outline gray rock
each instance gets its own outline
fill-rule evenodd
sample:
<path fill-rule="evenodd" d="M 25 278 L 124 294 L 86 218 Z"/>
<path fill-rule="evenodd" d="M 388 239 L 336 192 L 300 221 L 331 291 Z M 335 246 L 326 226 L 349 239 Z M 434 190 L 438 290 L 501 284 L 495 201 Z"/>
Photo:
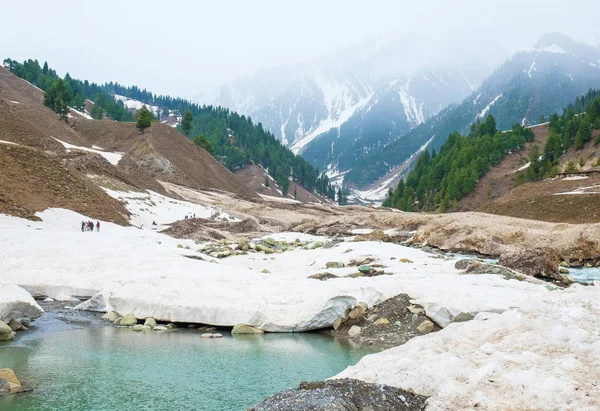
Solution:
<path fill-rule="evenodd" d="M 222 338 L 223 336 L 222 334 L 218 333 L 204 333 L 199 336 L 202 338 Z"/>
<path fill-rule="evenodd" d="M 345 319 L 341 317 L 339 317 L 334 321 L 332 326 L 334 330 L 338 330 L 341 325 L 345 322 Z"/>
<path fill-rule="evenodd" d="M 21 323 L 14 319 L 11 319 L 8 325 L 12 330 L 13 331 L 22 331 L 27 330 L 27 327 L 23 326 Z"/>
<path fill-rule="evenodd" d="M 328 272 L 323 272 L 325 273 L 317 273 L 312 275 L 307 278 L 312 279 L 314 279 L 322 281 L 326 281 L 330 279 L 335 279 L 340 277 L 338 276 Z"/>
<path fill-rule="evenodd" d="M 358 271 L 364 274 L 369 273 L 371 269 L 371 266 L 367 265 L 362 265 L 358 267 Z"/>
<path fill-rule="evenodd" d="M 118 319 L 115 323 L 116 325 L 125 326 L 133 326 L 137 324 L 137 320 L 135 316 L 131 313 L 126 313 L 122 318 Z"/>
<path fill-rule="evenodd" d="M 148 331 L 152 329 L 151 327 L 146 325 L 137 324 L 132 327 L 133 332 L 134 331 L 139 332 L 144 331 Z"/>
<path fill-rule="evenodd" d="M 547 248 L 533 248 L 535 249 L 519 250 L 502 254 L 499 260 L 499 265 L 507 267 L 527 275 L 545 279 L 563 281 L 558 272 L 558 268 L 560 260 L 558 254 L 553 249 Z"/>
<path fill-rule="evenodd" d="M 166 331 L 169 329 L 165 326 L 161 325 L 156 325 L 158 326 L 152 327 L 153 331 Z"/>
<path fill-rule="evenodd" d="M 322 382 L 302 382 L 298 389 L 289 389 L 267 398 L 248 411 L 311 411 L 315 410 L 342 411 L 418 411 L 424 410 L 427 397 L 415 394 L 398 388 L 385 385 L 368 383 L 359 380 L 349 379 L 335 379 Z"/>
<path fill-rule="evenodd" d="M 361 333 L 361 327 L 354 325 L 348 331 L 348 336 L 351 338 L 353 338 L 357 336 Z"/>
<path fill-rule="evenodd" d="M 169 323 L 165 326 L 169 329 L 174 329 L 178 328 L 177 324 L 173 323 Z"/>
<path fill-rule="evenodd" d="M 345 264 L 341 262 L 327 262 L 326 264 L 326 268 L 341 268 L 345 267 Z"/>

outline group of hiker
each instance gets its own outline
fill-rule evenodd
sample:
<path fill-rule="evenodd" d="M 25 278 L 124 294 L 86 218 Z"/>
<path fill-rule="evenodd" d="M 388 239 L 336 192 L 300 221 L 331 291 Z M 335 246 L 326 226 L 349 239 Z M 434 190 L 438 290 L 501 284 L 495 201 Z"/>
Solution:
<path fill-rule="evenodd" d="M 99 232 L 100 228 L 100 223 L 98 220 L 95 225 L 94 224 L 92 221 L 86 221 L 88 222 L 82 221 L 81 224 L 81 230 L 82 232 L 87 231 L 94 231 L 94 226 L 95 226 L 97 231 Z"/>

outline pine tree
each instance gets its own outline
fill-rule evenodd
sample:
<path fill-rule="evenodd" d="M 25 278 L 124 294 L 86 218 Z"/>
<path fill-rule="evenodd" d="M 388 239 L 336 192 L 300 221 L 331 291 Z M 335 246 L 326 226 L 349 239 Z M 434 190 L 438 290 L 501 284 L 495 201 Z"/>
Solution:
<path fill-rule="evenodd" d="M 191 130 L 192 126 L 193 116 L 192 112 L 188 109 L 187 109 L 184 114 L 181 125 L 183 131 L 186 136 L 188 136 Z"/>
<path fill-rule="evenodd" d="M 65 120 L 69 110 L 68 106 L 68 102 L 71 100 L 71 96 L 66 86 L 64 81 L 61 79 L 57 79 L 46 91 L 44 98 L 44 105 L 50 108 L 57 113 Z"/>
<path fill-rule="evenodd" d="M 91 116 L 95 119 L 102 120 L 103 118 L 104 111 L 103 110 L 99 105 L 95 104 L 93 105 L 91 112 Z"/>
<path fill-rule="evenodd" d="M 265 179 L 264 186 L 268 188 L 269 186 L 269 181 L 268 176 L 265 176 Z"/>
<path fill-rule="evenodd" d="M 138 111 L 137 118 L 136 126 L 141 133 L 143 134 L 145 129 L 151 126 L 152 119 L 152 115 L 146 106 L 147 105 L 143 105 L 141 109 Z"/>

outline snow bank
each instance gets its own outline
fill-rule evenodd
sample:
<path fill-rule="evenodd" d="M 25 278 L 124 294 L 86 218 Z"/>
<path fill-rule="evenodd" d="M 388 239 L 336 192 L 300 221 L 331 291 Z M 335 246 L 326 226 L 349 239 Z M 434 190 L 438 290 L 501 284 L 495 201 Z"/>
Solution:
<path fill-rule="evenodd" d="M 16 145 L 17 145 L 19 144 L 10 141 L 0 140 L 0 144 Z"/>
<path fill-rule="evenodd" d="M 104 188 L 105 191 L 112 197 L 121 201 L 131 213 L 130 223 L 136 227 L 145 229 L 152 228 L 157 229 L 164 228 L 163 226 L 185 218 L 190 218 L 194 217 L 207 219 L 211 218 L 222 221 L 239 221 L 216 207 L 202 205 L 170 198 L 149 190 L 142 192 L 130 192 L 116 191 Z M 156 225 L 152 225 L 155 221 Z"/>
<path fill-rule="evenodd" d="M 417 393 L 430 396 L 427 410 L 470 409 L 475 408 L 493 410 L 597 409 L 600 390 L 597 382 L 600 378 L 600 363 L 597 313 L 600 308 L 598 283 L 596 287 L 573 286 L 570 290 L 552 292 L 552 298 L 542 299 L 527 309 L 515 309 L 499 314 L 479 314 L 474 321 L 453 324 L 439 332 L 416 338 L 401 346 L 363 358 L 358 364 L 338 374 L 335 378 L 353 378 L 412 389 Z"/>
<path fill-rule="evenodd" d="M 35 301 L 27 291 L 15 284 L 0 282 L 0 320 L 7 323 L 12 319 L 29 318 L 33 319 L 42 315 L 44 311 Z"/>
<path fill-rule="evenodd" d="M 102 151 L 86 147 L 73 145 L 62 141 L 54 137 L 53 137 L 56 141 L 60 142 L 69 152 L 72 148 L 73 149 L 90 152 L 98 154 L 105 158 L 109 162 L 114 165 L 117 165 L 121 159 L 123 155 L 119 153 Z"/>

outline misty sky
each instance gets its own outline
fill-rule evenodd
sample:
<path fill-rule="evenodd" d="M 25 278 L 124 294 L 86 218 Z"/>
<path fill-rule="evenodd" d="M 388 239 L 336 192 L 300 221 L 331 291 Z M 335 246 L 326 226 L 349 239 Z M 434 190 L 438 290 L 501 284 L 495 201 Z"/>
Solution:
<path fill-rule="evenodd" d="M 147 88 L 155 92 L 190 98 L 231 80 L 251 75 L 258 70 L 293 62 L 302 62 L 349 45 L 359 44 L 369 37 L 381 35 L 385 38 L 410 33 L 435 46 L 437 39 L 456 39 L 456 49 L 472 47 L 483 53 L 511 55 L 515 50 L 529 48 L 542 33 L 554 31 L 561 32 L 575 39 L 596 45 L 600 44 L 600 1 L 589 0 L 499 1 L 455 1 L 429 0 L 395 1 L 315 0 L 163 1 L 90 1 L 41 0 L 2 3 L 0 58 L 47 60 L 61 75 L 68 71 L 74 77 L 98 82 L 113 81 Z M 431 53 L 453 53 L 452 49 L 436 50 Z M 419 54 L 426 60 L 429 49 Z"/>

